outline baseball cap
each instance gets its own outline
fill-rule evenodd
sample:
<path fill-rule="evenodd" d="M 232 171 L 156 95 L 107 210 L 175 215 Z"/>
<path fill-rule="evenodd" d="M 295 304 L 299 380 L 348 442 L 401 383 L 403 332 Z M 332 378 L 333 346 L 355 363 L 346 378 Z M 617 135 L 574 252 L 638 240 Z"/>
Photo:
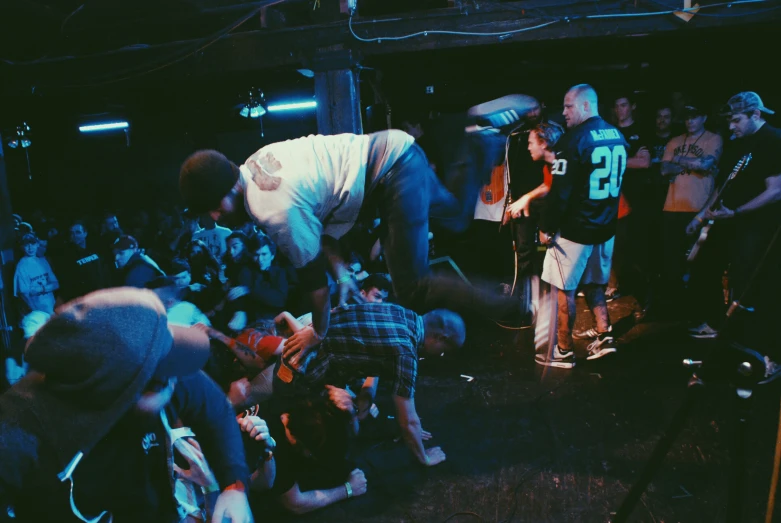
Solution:
<path fill-rule="evenodd" d="M 208 337 L 197 329 L 169 326 L 163 304 L 152 291 L 133 288 L 115 288 L 96 291 L 63 305 L 35 334 L 27 343 L 24 356 L 34 373 L 17 385 L 34 389 L 41 399 L 36 404 L 45 411 L 45 418 L 57 436 L 57 449 L 65 463 L 78 452 L 88 453 L 132 407 L 151 381 L 163 382 L 169 378 L 194 374 L 204 366 L 210 354 Z"/>
<path fill-rule="evenodd" d="M 194 153 L 186 159 L 180 170 L 179 181 L 180 192 L 187 208 L 188 215 L 201 214 L 217 209 L 222 199 L 229 194 L 239 178 L 239 168 L 224 155 L 215 150 L 202 150 Z"/>
<path fill-rule="evenodd" d="M 146 375 L 145 383 L 150 377 L 163 378 L 188 375 L 200 370 L 209 355 L 209 338 L 198 330 L 167 325 L 166 309 L 157 296 L 149 290 L 126 287 L 96 291 L 63 305 L 36 333 L 29 341 L 25 350 L 27 361 L 36 369 L 45 373 L 47 381 L 69 384 L 70 390 L 81 377 L 91 386 L 99 386 L 103 379 L 125 387 L 140 375 Z"/>
<path fill-rule="evenodd" d="M 699 103 L 692 101 L 685 104 L 683 112 L 684 117 L 690 117 L 703 116 L 707 114 L 707 113 L 702 107 Z"/>
<path fill-rule="evenodd" d="M 113 249 L 116 251 L 138 248 L 138 243 L 136 239 L 132 236 L 128 235 L 122 235 L 113 243 Z"/>
<path fill-rule="evenodd" d="M 755 92 L 748 91 L 739 93 L 730 98 L 726 105 L 722 109 L 721 115 L 726 116 L 730 116 L 734 114 L 756 110 L 769 114 L 775 114 L 775 112 L 765 107 L 759 95 Z"/>

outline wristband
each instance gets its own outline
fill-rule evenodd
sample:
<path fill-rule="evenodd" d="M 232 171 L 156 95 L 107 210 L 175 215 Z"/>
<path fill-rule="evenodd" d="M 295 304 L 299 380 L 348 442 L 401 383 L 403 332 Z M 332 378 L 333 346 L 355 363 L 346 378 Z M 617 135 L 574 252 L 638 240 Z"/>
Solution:
<path fill-rule="evenodd" d="M 352 488 L 349 482 L 345 482 L 344 484 L 346 491 L 347 495 L 347 499 L 351 498 L 353 494 Z"/>
<path fill-rule="evenodd" d="M 202 490 L 204 494 L 210 494 L 215 492 L 219 492 L 220 489 L 218 484 L 215 483 L 207 487 L 202 487 Z"/>
<path fill-rule="evenodd" d="M 352 278 L 352 277 L 349 273 L 344 276 L 343 276 L 336 281 L 336 284 L 339 285 L 348 281 Z"/>

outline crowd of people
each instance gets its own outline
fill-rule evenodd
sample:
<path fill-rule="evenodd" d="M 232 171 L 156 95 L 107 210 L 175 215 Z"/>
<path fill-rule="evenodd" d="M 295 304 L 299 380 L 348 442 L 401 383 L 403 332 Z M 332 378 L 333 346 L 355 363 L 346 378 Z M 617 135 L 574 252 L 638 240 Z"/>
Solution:
<path fill-rule="evenodd" d="M 465 136 L 464 149 L 475 153 L 468 161 L 446 162 L 418 126 L 363 135 L 313 136 L 267 145 L 239 166 L 215 150 L 199 151 L 183 161 L 179 185 L 187 210 L 121 217 L 109 212 L 97 223 L 51 221 L 38 212 L 27 221 L 16 215 L 20 257 L 13 282 L 26 347 L 6 362 L 13 385 L 0 399 L 0 519 L 100 521 L 110 513 L 119 520 L 248 521 L 276 505 L 297 515 L 367 492 L 365 473 L 351 465 L 349 448 L 365 420 L 377 416 L 377 391 L 391 395 L 400 434 L 414 461 L 432 467 L 447 459 L 441 447 L 430 447 L 415 407 L 418 359 L 458 349 L 466 343 L 465 315 L 522 323 L 542 314 L 540 302 L 525 306 L 535 277 L 550 285 L 556 336 L 534 356 L 538 365 L 568 369 L 575 367 L 574 339 L 588 339 L 587 360 L 598 360 L 618 350 L 606 304 L 620 292 L 636 296 L 638 322 L 686 297 L 692 336 L 713 337 L 730 329 L 715 322 L 723 316 L 722 274 L 728 270 L 730 288 L 756 316 L 740 323 L 759 338 L 765 334 L 779 278 L 769 270 L 753 272 L 779 225 L 780 176 L 773 150 L 781 135 L 763 120 L 769 111 L 755 93 L 739 93 L 724 106 L 736 151 L 719 134 L 705 129 L 708 109 L 690 100 L 678 107 L 659 105 L 653 130 L 635 121 L 636 103 L 631 93 L 613 98 L 613 125 L 600 116 L 597 92 L 586 84 L 572 86 L 563 100 L 563 126 L 545 117 L 543 105 L 530 96 L 507 97 L 472 113 L 486 121 L 511 109 L 516 119 Z M 515 249 L 515 283 L 496 290 L 431 273 L 430 227 L 465 235 L 484 221 L 509 225 Z M 692 264 L 685 260 L 701 225 L 710 220 L 728 223 Z M 582 291 L 595 319 L 594 328 L 573 332 L 578 291 Z M 715 189 L 739 169 L 730 194 Z M 768 349 L 767 380 L 778 375 Z"/>
<path fill-rule="evenodd" d="M 752 334 L 738 337 L 749 347 L 767 347 L 778 279 L 763 261 L 779 253 L 772 238 L 779 224 L 779 171 L 773 151 L 780 132 L 764 120 L 773 113 L 755 92 L 740 92 L 718 107 L 679 92 L 647 99 L 646 107 L 640 107 L 633 91 L 615 91 L 597 98 L 595 91 L 585 90 L 573 106 L 571 90 L 560 114 L 548 114 L 540 101 L 508 136 L 506 162 L 496 167 L 480 194 L 466 250 L 492 254 L 473 260 L 472 267 L 525 297 L 533 295 L 532 283 L 538 278 L 564 292 L 557 295 L 558 335 L 545 354 L 537 354 L 537 364 L 570 369 L 572 339 L 588 340 L 589 357 L 595 359 L 617 351 L 605 303 L 623 295 L 635 297 L 634 321 L 671 320 L 688 323 L 688 335 L 698 339 L 716 339 L 724 329 Z M 584 295 L 594 315 L 594 327 L 571 333 L 576 294 Z M 431 158 L 441 159 L 442 153 L 426 131 L 427 118 L 408 118 L 403 127 L 420 137 Z M 742 310 L 754 311 L 725 320 L 728 305 L 742 298 Z M 716 222 L 707 241 L 701 230 L 710 222 Z M 768 352 L 779 358 L 778 350 L 771 342 Z M 595 247 L 589 256 L 581 250 L 582 245 Z M 600 122 L 608 127 L 590 128 Z M 504 263 L 515 258 L 515 265 Z"/>

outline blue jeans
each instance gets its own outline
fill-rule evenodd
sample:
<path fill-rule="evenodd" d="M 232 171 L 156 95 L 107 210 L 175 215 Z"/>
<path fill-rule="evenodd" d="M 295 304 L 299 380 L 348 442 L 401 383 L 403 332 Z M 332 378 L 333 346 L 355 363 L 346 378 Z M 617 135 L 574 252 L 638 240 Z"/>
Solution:
<path fill-rule="evenodd" d="M 417 145 L 413 145 L 393 166 L 378 184 L 371 197 L 378 207 L 382 225 L 380 239 L 398 303 L 419 312 L 423 312 L 437 308 L 446 308 L 463 313 L 481 312 L 497 319 L 507 319 L 517 307 L 517 301 L 498 297 L 471 286 L 459 279 L 432 275 L 429 268 L 428 251 L 429 219 L 448 230 L 463 231 L 471 221 L 479 191 L 484 183 L 483 173 L 490 173 L 488 163 L 478 155 L 468 167 L 462 166 L 448 181 L 452 192 L 443 185 L 429 166 L 425 155 Z M 485 152 L 481 155 L 487 158 L 492 153 Z"/>

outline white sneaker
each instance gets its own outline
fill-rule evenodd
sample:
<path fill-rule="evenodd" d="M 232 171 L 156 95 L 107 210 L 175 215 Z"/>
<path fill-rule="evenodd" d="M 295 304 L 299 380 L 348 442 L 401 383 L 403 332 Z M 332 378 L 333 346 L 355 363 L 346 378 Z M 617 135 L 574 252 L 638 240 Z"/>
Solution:
<path fill-rule="evenodd" d="M 690 333 L 695 333 L 699 332 L 703 329 L 707 328 L 708 324 L 704 322 L 697 326 L 694 326 L 690 327 L 686 330 Z"/>
<path fill-rule="evenodd" d="M 610 332 L 606 332 L 598 335 L 596 339 L 587 347 L 588 355 L 586 359 L 590 361 L 598 359 L 610 354 L 617 352 L 617 349 L 614 344 L 614 338 Z"/>
<path fill-rule="evenodd" d="M 595 339 L 599 336 L 599 332 L 595 327 L 584 331 L 579 331 L 573 332 L 573 338 L 581 340 L 585 339 L 589 339 L 591 340 Z M 612 333 L 612 325 L 610 325 L 608 331 L 605 332 Z"/>
<path fill-rule="evenodd" d="M 718 331 L 709 326 L 707 323 L 703 323 L 702 325 L 693 330 L 690 330 L 689 335 L 694 338 L 701 339 L 712 339 L 718 337 Z"/>
<path fill-rule="evenodd" d="M 781 366 L 773 361 L 767 356 L 765 356 L 765 363 L 766 367 L 765 378 L 761 381 L 757 383 L 761 385 L 767 384 L 781 377 Z"/>
<path fill-rule="evenodd" d="M 557 344 L 553 349 L 553 353 L 551 359 L 547 359 L 545 354 L 541 354 L 539 353 L 535 354 L 535 362 L 540 365 L 544 366 L 568 369 L 575 367 L 574 355 L 574 351 L 571 350 L 567 351 L 562 351 Z"/>

